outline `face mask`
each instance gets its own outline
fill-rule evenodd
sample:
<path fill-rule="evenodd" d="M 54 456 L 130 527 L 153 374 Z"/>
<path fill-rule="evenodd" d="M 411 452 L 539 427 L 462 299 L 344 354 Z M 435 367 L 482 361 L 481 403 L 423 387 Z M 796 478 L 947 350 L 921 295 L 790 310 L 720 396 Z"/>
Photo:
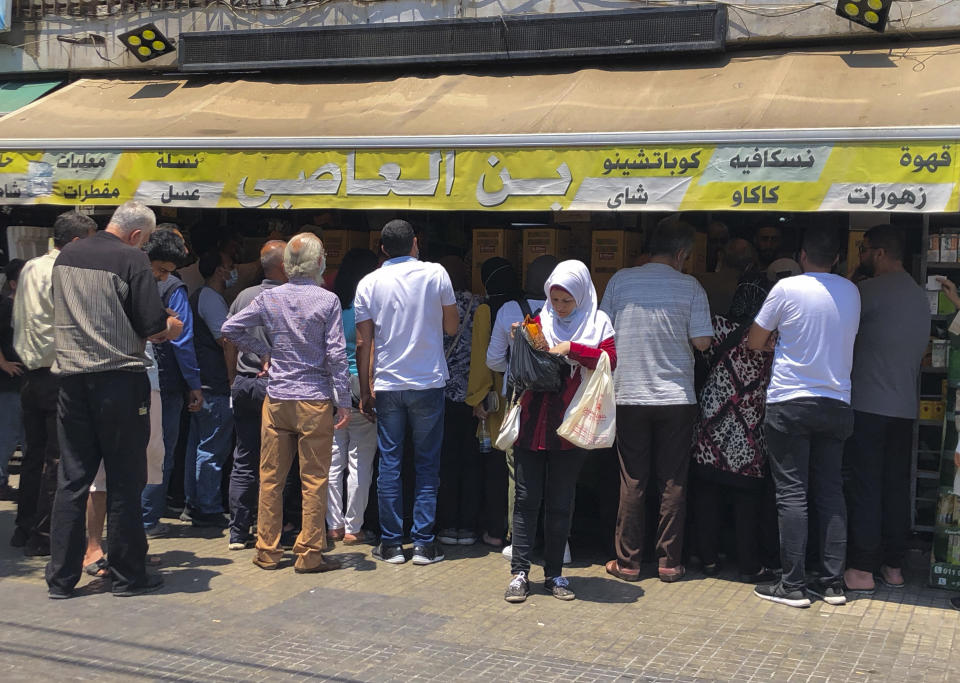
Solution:
<path fill-rule="evenodd" d="M 225 281 L 225 287 L 229 289 L 237 284 L 239 277 L 238 270 L 234 267 L 230 272 L 229 275 Z"/>

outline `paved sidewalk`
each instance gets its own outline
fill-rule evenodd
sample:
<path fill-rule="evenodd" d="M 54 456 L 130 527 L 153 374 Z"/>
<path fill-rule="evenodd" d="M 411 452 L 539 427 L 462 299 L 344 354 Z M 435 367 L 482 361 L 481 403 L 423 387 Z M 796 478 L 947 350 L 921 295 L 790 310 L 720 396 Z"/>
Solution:
<path fill-rule="evenodd" d="M 166 586 L 160 593 L 129 599 L 113 598 L 98 579 L 86 581 L 76 599 L 48 601 L 42 576 L 44 561 L 27 558 L 7 544 L 12 528 L 14 505 L 0 502 L 0 681 L 172 679 L 198 681 L 276 681 L 314 679 L 343 681 L 472 680 L 495 681 L 955 681 L 960 680 L 960 614 L 948 606 L 950 594 L 920 586 L 922 567 L 911 573 L 914 580 L 904 591 L 881 590 L 871 599 L 860 599 L 840 608 L 818 602 L 802 611 L 755 599 L 751 588 L 726 577 L 706 579 L 693 572 L 682 583 L 664 584 L 652 577 L 631 585 L 607 577 L 598 557 L 582 559 L 567 571 L 579 600 L 566 604 L 542 593 L 540 567 L 533 568 L 534 594 L 522 605 L 508 605 L 501 598 L 510 574 L 501 555 L 482 546 L 448 549 L 447 560 L 434 566 L 386 565 L 372 559 L 370 546 L 336 548 L 332 553 L 346 564 L 343 570 L 321 575 L 297 575 L 289 568 L 271 572 L 258 569 L 250 561 L 253 551 L 229 552 L 225 536 L 175 523 L 173 537 L 154 541 L 150 550 L 162 557 Z"/>

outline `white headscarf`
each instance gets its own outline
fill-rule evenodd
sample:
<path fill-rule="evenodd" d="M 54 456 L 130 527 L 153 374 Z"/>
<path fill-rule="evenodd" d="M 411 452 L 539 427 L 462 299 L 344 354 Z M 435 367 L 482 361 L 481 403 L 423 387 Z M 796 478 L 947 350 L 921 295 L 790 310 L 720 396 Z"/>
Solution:
<path fill-rule="evenodd" d="M 608 316 L 602 311 L 598 310 L 598 303 L 596 291 L 586 265 L 578 260 L 568 260 L 559 263 L 545 283 L 546 303 L 540 315 L 540 320 L 544 336 L 551 347 L 563 341 L 571 341 L 590 347 L 597 348 L 604 340 L 614 336 L 614 330 Z M 550 290 L 554 287 L 559 287 L 568 292 L 576 301 L 576 308 L 572 314 L 566 318 L 559 318 L 551 305 Z"/>

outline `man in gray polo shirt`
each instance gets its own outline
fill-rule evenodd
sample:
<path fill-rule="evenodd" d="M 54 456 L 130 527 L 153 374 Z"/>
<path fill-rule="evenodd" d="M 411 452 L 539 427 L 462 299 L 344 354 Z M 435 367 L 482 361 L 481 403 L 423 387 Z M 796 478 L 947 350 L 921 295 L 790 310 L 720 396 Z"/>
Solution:
<path fill-rule="evenodd" d="M 680 272 L 692 249 L 695 229 L 672 216 L 658 223 L 648 245 L 652 257 L 647 265 L 618 271 L 608 283 L 600 308 L 613 320 L 618 350 L 618 366 L 614 375 L 617 409 L 617 445 L 621 468 L 620 504 L 616 532 L 617 558 L 606 563 L 607 572 L 626 581 L 638 580 L 643 545 L 645 500 L 644 495 L 652 471 L 662 492 L 656 551 L 660 579 L 669 582 L 681 578 L 685 572 L 681 562 L 686 506 L 686 486 L 692 435 L 698 412 L 694 383 L 694 349 L 705 350 L 710 344 L 713 333 L 707 295 L 695 278 Z"/>
<path fill-rule="evenodd" d="M 861 303 L 860 325 L 854 349 L 851 401 L 854 412 L 854 433 L 847 443 L 844 455 L 844 479 L 848 518 L 847 568 L 843 577 L 847 588 L 856 591 L 873 591 L 875 573 L 889 586 L 903 586 L 901 569 L 905 555 L 910 523 L 909 501 L 913 424 L 918 412 L 918 374 L 930 333 L 930 316 L 925 292 L 903 268 L 904 240 L 902 233 L 891 225 L 879 225 L 866 232 L 860 250 L 861 270 L 870 277 L 859 284 Z"/>

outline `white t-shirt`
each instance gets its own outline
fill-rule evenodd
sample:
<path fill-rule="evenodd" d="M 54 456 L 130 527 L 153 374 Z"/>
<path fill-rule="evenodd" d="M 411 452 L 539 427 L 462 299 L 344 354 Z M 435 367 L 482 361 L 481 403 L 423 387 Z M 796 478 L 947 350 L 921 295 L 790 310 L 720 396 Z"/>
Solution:
<path fill-rule="evenodd" d="M 779 336 L 775 351 L 773 369 L 767 395 L 767 403 L 778 403 L 804 397 L 826 397 L 850 403 L 851 377 L 854 345 L 860 321 L 860 298 L 857 286 L 840 276 L 826 273 L 809 273 L 780 280 L 771 290 L 755 320 L 756 324 L 767 330 L 779 330 Z"/>
<path fill-rule="evenodd" d="M 375 357 L 374 391 L 421 390 L 444 387 L 449 376 L 443 349 L 442 307 L 457 304 L 450 279 L 443 267 L 437 264 L 422 262 L 412 257 L 401 257 L 386 261 L 381 268 L 365 276 L 358 285 L 354 305 L 356 323 L 373 320 L 375 327 L 374 345 Z"/>

